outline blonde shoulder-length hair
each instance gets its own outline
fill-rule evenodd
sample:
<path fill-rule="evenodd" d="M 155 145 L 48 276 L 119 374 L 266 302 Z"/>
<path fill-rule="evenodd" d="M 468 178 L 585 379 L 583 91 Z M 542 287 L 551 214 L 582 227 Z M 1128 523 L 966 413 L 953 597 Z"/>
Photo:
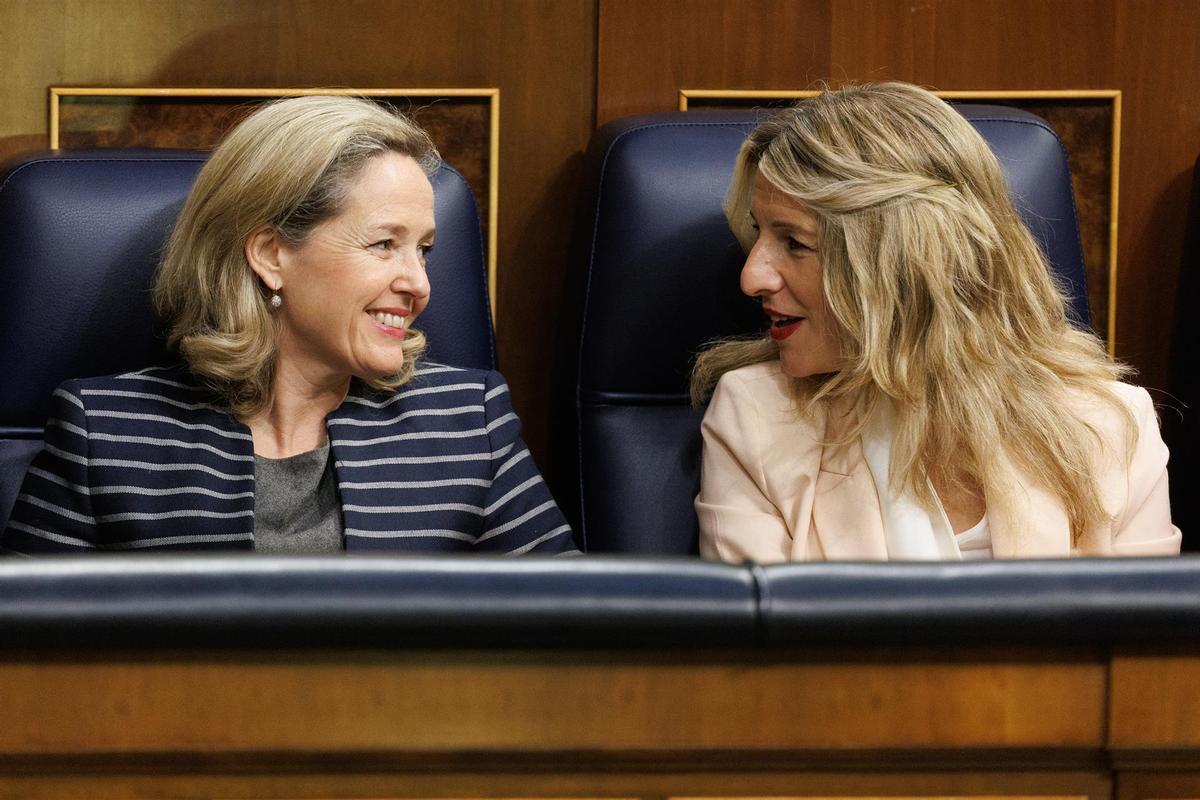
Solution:
<path fill-rule="evenodd" d="M 1001 455 L 1064 502 L 1075 541 L 1084 530 L 1108 521 L 1096 481 L 1100 435 L 1076 414 L 1080 395 L 1097 399 L 1124 419 L 1131 438 L 1136 435 L 1136 422 L 1111 385 L 1128 371 L 1111 360 L 1096 335 L 1074 328 L 1066 317 L 1064 292 L 1056 285 L 1044 256 L 1012 205 L 1000 165 L 984 140 L 964 118 L 930 92 L 901 82 L 847 87 L 807 99 L 763 122 L 741 146 L 726 204 L 727 221 L 747 250 L 755 240 L 749 210 L 754 179 L 759 173 L 776 188 L 806 205 L 817 216 L 824 299 L 840 329 L 841 365 L 833 374 L 792 381 L 802 411 L 814 402 L 834 401 L 849 414 L 847 439 L 859 435 L 878 402 L 889 400 L 895 408 L 890 484 L 933 510 L 937 502 L 931 482 L 984 494 L 985 502 L 1001 501 L 1006 483 L 996 456 Z M 700 355 L 692 376 L 693 399 L 702 403 L 724 371 L 778 358 L 777 347 L 765 338 L 720 343 Z"/>
<path fill-rule="evenodd" d="M 437 169 L 441 159 L 429 136 L 408 118 L 366 100 L 347 97 L 309 96 L 270 102 L 232 129 L 201 170 L 174 226 L 158 269 L 154 293 L 155 311 L 169 327 L 168 344 L 177 350 L 193 372 L 221 396 L 235 416 L 244 420 L 266 409 L 275 372 L 276 332 L 268 292 L 246 261 L 244 246 L 251 233 L 269 224 L 291 245 L 300 245 L 317 224 L 338 214 L 353 183 L 370 160 L 389 151 L 412 157 L 429 176 Z M 377 389 L 393 390 L 411 378 L 417 359 L 425 349 L 425 337 L 413 330 L 403 342 L 403 366 L 399 374 L 368 382 Z"/>

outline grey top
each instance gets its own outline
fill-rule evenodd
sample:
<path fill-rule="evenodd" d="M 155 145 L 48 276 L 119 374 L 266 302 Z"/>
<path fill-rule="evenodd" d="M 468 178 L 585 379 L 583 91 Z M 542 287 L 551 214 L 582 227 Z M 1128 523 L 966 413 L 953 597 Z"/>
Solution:
<path fill-rule="evenodd" d="M 343 524 L 330 450 L 328 443 L 321 448 L 281 459 L 273 459 L 255 455 L 254 546 L 256 551 L 276 553 L 327 553 L 344 551 Z"/>

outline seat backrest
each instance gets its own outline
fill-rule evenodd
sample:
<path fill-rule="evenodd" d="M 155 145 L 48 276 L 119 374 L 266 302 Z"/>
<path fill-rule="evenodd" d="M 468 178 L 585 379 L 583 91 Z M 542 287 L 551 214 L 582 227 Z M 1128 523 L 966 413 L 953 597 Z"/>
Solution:
<path fill-rule="evenodd" d="M 579 493 L 563 499 L 583 547 L 594 552 L 685 554 L 697 552 L 697 528 L 692 503 L 699 484 L 701 410 L 690 408 L 687 387 L 691 362 L 707 341 L 761 331 L 764 321 L 758 306 L 739 292 L 738 281 L 744 255 L 726 223 L 721 209 L 739 146 L 765 111 L 659 113 L 619 119 L 599 129 L 590 145 L 587 166 L 594 204 L 586 210 L 581 231 L 581 305 L 577 360 L 569 374 L 576 391 L 570 453 L 559 453 L 560 488 Z M 956 108 L 978 129 L 999 157 L 1021 216 L 1040 243 L 1071 298 L 1068 312 L 1078 325 L 1090 324 L 1082 252 L 1066 155 L 1060 140 L 1045 122 L 1032 114 L 1005 107 L 960 105 Z"/>
<path fill-rule="evenodd" d="M 0 377 L 0 529 L 4 527 L 27 465 L 40 446 L 50 393 L 64 380 L 136 369 L 168 360 L 162 331 L 154 321 L 150 300 L 154 273 L 164 241 L 207 154 L 199 151 L 120 150 L 48 151 L 21 157 L 0 169 Z M 433 177 L 438 244 L 427 259 L 432 301 L 416 326 L 429 336 L 429 359 L 466 367 L 493 368 L 495 357 L 487 297 L 487 280 L 478 210 L 467 182 L 456 170 L 444 164 Z"/>

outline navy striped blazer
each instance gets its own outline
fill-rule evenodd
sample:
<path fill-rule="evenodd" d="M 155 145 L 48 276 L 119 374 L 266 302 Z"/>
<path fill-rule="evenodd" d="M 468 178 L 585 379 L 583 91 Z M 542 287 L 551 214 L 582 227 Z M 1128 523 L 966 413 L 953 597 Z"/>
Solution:
<path fill-rule="evenodd" d="M 218 405 L 217 397 L 199 383 L 185 367 L 147 369 L 117 376 L 68 381 L 54 392 L 44 446 L 31 465 L 0 543 L 5 550 L 21 553 L 151 549 L 254 549 L 254 450 L 250 430 Z M 379 392 L 354 379 L 345 401 L 326 419 L 343 517 L 346 550 L 468 551 L 561 553 L 575 551 L 569 529 L 524 446 L 503 377 L 492 372 L 421 363 L 413 379 L 396 392 Z"/>

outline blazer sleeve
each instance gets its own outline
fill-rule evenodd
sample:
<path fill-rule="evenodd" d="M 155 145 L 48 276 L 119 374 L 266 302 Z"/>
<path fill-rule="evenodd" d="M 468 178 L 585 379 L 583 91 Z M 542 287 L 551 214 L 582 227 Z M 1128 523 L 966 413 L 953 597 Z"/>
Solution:
<path fill-rule="evenodd" d="M 772 563 L 788 560 L 792 549 L 792 537 L 780 512 L 769 496 L 763 461 L 765 442 L 753 389 L 735 373 L 727 373 L 718 384 L 701 425 L 703 448 L 700 492 L 695 501 L 700 533 L 700 549 L 702 557 L 733 563 L 745 562 Z"/>
<path fill-rule="evenodd" d="M 51 411 L 45 428 L 43 448 L 35 458 L 25 476 L 8 524 L 0 539 L 0 548 L 10 553 L 25 554 L 79 552 L 99 548 L 97 525 L 92 510 L 89 475 L 88 425 L 78 381 L 68 381 L 54 391 L 51 400 Z"/>
<path fill-rule="evenodd" d="M 520 436 L 520 421 L 512 409 L 508 386 L 500 374 L 492 371 L 485 382 L 486 428 L 492 455 L 492 473 L 483 514 L 483 531 L 476 541 L 476 549 L 511 554 L 576 554 L 570 528 L 550 493 Z"/>
<path fill-rule="evenodd" d="M 1127 476 L 1128 492 L 1126 505 L 1113 523 L 1113 552 L 1117 555 L 1142 556 L 1179 554 L 1181 545 L 1181 532 L 1172 524 L 1170 511 L 1167 466 L 1169 451 L 1161 437 L 1157 418 L 1150 395 L 1142 388 L 1133 389 L 1129 404 L 1137 424 L 1137 439 L 1129 464 Z"/>

